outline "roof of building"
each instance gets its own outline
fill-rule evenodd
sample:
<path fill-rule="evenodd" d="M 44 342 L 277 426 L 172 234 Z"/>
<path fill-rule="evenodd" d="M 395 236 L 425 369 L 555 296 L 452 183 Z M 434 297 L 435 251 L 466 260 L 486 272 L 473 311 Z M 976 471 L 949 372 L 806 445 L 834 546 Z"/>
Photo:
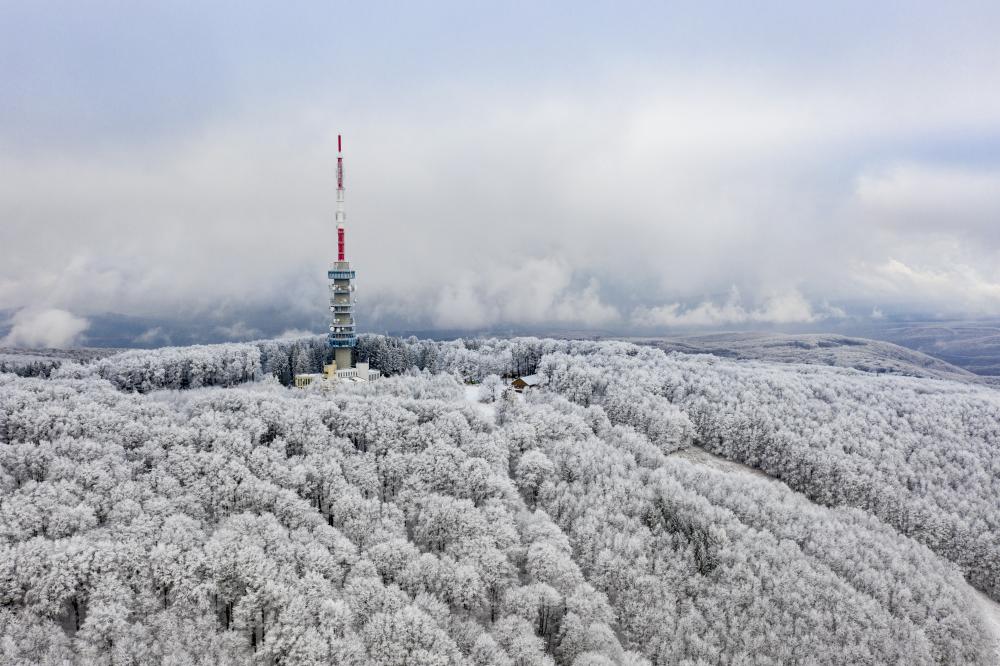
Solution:
<path fill-rule="evenodd" d="M 529 386 L 537 386 L 540 382 L 540 377 L 536 374 L 520 376 L 519 379 Z"/>

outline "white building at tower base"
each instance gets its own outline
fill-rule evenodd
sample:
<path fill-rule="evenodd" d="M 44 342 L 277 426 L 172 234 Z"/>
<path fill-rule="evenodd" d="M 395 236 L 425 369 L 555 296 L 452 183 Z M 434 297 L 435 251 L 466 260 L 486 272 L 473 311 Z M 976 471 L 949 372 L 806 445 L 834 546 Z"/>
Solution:
<path fill-rule="evenodd" d="M 339 381 L 360 383 L 374 381 L 381 377 L 381 372 L 376 369 L 370 369 L 368 363 L 359 362 L 353 367 L 338 369 L 335 363 L 324 366 L 324 373 L 295 374 L 294 381 L 296 387 L 303 388 L 317 381 L 325 383 Z"/>

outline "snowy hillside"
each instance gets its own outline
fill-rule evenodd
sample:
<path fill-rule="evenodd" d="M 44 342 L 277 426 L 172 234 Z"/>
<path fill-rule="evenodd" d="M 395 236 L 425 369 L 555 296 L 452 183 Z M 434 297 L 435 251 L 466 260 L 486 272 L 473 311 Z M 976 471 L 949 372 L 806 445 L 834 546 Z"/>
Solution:
<path fill-rule="evenodd" d="M 918 323 L 889 325 L 879 328 L 876 333 L 883 338 L 932 355 L 981 375 L 1000 376 L 1000 323 L 993 321 L 954 321 L 948 322 Z"/>
<path fill-rule="evenodd" d="M 541 340 L 402 341 L 366 336 L 358 354 L 392 376 L 373 384 L 294 390 L 281 382 L 322 362 L 322 338 L 132 352 L 62 365 L 34 378 L 0 373 L 0 657 L 2 663 L 577 664 L 812 663 L 996 664 L 985 603 L 967 585 L 1000 599 L 1000 392 L 970 383 L 869 373 L 843 368 L 721 359 L 623 343 Z M 543 386 L 521 396 L 495 391 L 498 376 L 538 372 Z"/>
<path fill-rule="evenodd" d="M 51 371 L 65 362 L 77 362 L 84 363 L 115 354 L 121 350 L 113 349 L 24 349 L 0 347 L 0 373 L 6 372 L 28 376 L 48 376 Z"/>
<path fill-rule="evenodd" d="M 653 345 L 665 351 L 674 351 L 692 354 L 711 354 L 726 358 L 761 360 L 774 362 L 815 364 L 851 368 L 878 374 L 891 374 L 962 381 L 974 381 L 979 379 L 975 374 L 933 356 L 888 342 L 829 334 L 807 334 L 789 335 L 753 332 L 740 333 L 728 333 L 672 338 L 636 339 L 637 343 Z"/>

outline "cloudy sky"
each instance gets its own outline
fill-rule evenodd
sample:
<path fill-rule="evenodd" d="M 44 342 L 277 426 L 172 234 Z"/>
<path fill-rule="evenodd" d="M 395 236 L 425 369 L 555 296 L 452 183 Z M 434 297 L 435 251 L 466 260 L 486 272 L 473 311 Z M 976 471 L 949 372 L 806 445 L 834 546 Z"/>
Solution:
<path fill-rule="evenodd" d="M 643 333 L 701 327 L 818 326 L 899 316 L 990 317 L 1000 313 L 1000 4 L 994 2 L 659 2 L 351 3 L 53 2 L 0 2 L 0 300 L 6 345 L 94 343 L 98 323 L 110 313 L 129 316 L 136 345 L 176 341 L 176 331 L 197 321 L 200 336 L 235 339 L 323 328 L 326 262 L 333 256 L 336 134 L 345 134 L 349 254 L 359 271 L 360 324 L 369 330 L 586 330 Z"/>

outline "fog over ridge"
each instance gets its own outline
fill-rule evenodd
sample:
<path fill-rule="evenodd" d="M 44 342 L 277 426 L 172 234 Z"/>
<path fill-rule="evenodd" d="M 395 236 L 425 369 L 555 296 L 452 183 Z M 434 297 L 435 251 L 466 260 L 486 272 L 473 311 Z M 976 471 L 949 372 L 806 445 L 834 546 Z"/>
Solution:
<path fill-rule="evenodd" d="M 412 35 L 375 17 L 296 10 L 277 16 L 259 6 L 236 18 L 216 9 L 193 36 L 182 26 L 192 7 L 167 16 L 131 8 L 121 20 L 138 25 L 138 35 L 112 30 L 107 41 L 136 52 L 134 61 L 111 61 L 89 48 L 105 26 L 72 8 L 52 53 L 33 46 L 55 29 L 28 9 L 4 10 L 11 62 L 0 70 L 14 84 L 0 92 L 0 304 L 8 342 L 30 340 L 30 313 L 61 311 L 63 321 L 85 321 L 42 343 L 88 342 L 87 321 L 110 312 L 151 321 L 203 319 L 232 340 L 324 326 L 325 265 L 332 257 L 336 133 L 345 133 L 349 256 L 358 269 L 359 324 L 368 330 L 521 329 L 554 327 L 642 334 L 682 326 L 803 325 L 906 314 L 954 317 L 1000 316 L 1000 238 L 993 223 L 1000 211 L 1000 88 L 987 85 L 1000 62 L 1000 49 L 990 37 L 997 11 L 983 5 L 975 22 L 960 12 L 920 6 L 910 21 L 876 10 L 865 28 L 837 16 L 823 25 L 769 12 L 743 17 L 760 35 L 731 38 L 733 26 L 693 7 L 621 18 L 606 6 L 564 21 L 567 38 L 552 41 L 530 31 L 504 37 L 506 19 L 493 26 L 471 8 L 442 23 L 418 18 Z M 720 52 L 711 56 L 687 40 L 625 39 L 642 19 L 657 20 L 666 37 L 693 24 Z M 227 20 L 243 27 L 270 19 L 269 43 L 224 35 Z M 170 39 L 137 43 L 157 19 L 167 35 L 190 39 L 183 57 Z M 93 86 L 69 86 L 74 58 Z M 358 33 L 336 41 L 335 21 L 353 22 Z M 543 27 L 558 18 L 538 8 L 527 16 Z M 157 340 L 156 324 L 135 334 L 139 344 Z M 467 33 L 432 49 L 459 22 Z"/>

